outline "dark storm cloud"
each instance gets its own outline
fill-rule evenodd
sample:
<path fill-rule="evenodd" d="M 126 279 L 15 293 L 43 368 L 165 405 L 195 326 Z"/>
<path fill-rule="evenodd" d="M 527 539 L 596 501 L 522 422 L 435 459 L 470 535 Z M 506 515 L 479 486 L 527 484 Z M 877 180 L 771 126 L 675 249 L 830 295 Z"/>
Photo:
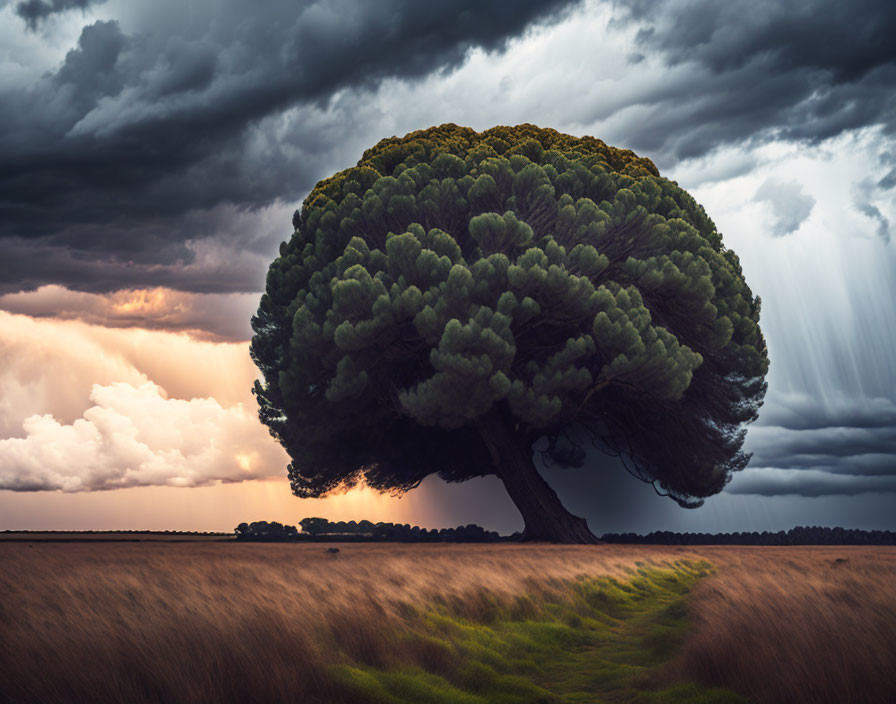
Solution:
<path fill-rule="evenodd" d="M 74 9 L 85 9 L 91 5 L 101 3 L 106 0 L 26 0 L 17 4 L 14 12 L 25 21 L 29 29 L 35 30 L 41 21 L 52 15 Z"/>
<path fill-rule="evenodd" d="M 871 428 L 896 428 L 896 404 L 888 398 L 881 397 L 869 398 L 858 395 L 848 403 L 842 403 L 830 408 L 822 401 L 810 394 L 800 394 L 793 396 L 778 394 L 770 394 L 762 410 L 760 424 L 756 426 L 754 432 L 760 428 L 773 427 L 794 431 L 833 428 L 866 429 Z"/>
<path fill-rule="evenodd" d="M 252 229 L 214 220 L 215 209 L 226 203 L 246 212 L 278 202 L 291 211 L 318 179 L 357 160 L 376 117 L 362 112 L 385 78 L 415 79 L 458 66 L 471 46 L 498 49 L 528 26 L 578 4 L 569 0 L 531 0 L 521 3 L 449 1 L 430 6 L 405 0 L 246 4 L 235 0 L 196 0 L 187 14 L 180 4 L 104 6 L 122 21 L 100 21 L 87 26 L 60 66 L 29 84 L 0 88 L 0 243 L 11 255 L 0 260 L 0 292 L 52 283 L 98 291 L 121 285 L 169 285 L 188 290 L 257 290 L 263 283 L 265 263 L 288 233 L 288 213 L 277 231 L 251 237 Z M 637 105 L 640 118 L 626 121 L 623 143 L 651 156 L 663 170 L 681 159 L 706 155 L 717 147 L 777 137 L 817 141 L 856 127 L 881 124 L 891 132 L 896 122 L 896 51 L 889 40 L 896 30 L 896 7 L 888 3 L 723 3 L 666 0 L 616 5 L 608 32 L 634 30 L 632 92 L 603 117 Z M 889 237 L 890 225 L 874 198 L 894 180 L 886 176 L 869 191 L 855 194 L 855 206 L 875 222 L 880 237 Z M 213 281 L 218 270 L 197 267 L 193 243 L 205 239 L 207 248 L 226 252 L 236 278 Z M 791 202 L 775 228 L 782 231 L 796 222 L 800 213 Z M 184 228 L 186 214 L 203 235 Z M 189 276 L 176 275 L 181 265 L 194 265 Z M 64 8 L 73 4 L 54 0 L 41 6 Z"/>
<path fill-rule="evenodd" d="M 896 476 L 850 477 L 821 472 L 753 469 L 746 471 L 737 477 L 725 491 L 729 494 L 753 494 L 763 496 L 793 495 L 807 497 L 818 497 L 832 495 L 851 496 L 870 493 L 896 493 Z"/>
<path fill-rule="evenodd" d="M 0 271 L 8 275 L 8 281 L 0 280 L 0 294 L 37 288 L 49 282 L 61 283 L 83 291 L 104 292 L 125 288 L 162 286 L 199 293 L 256 292 L 262 287 L 272 254 L 284 236 L 284 223 L 289 223 L 292 211 L 287 205 L 248 212 L 232 205 L 220 205 L 209 209 L 189 212 L 177 217 L 150 217 L 139 225 L 114 221 L 109 224 L 73 225 L 63 234 L 42 238 L 5 237 L 2 241 L 4 255 L 0 263 Z"/>
<path fill-rule="evenodd" d="M 874 474 L 891 473 L 896 475 L 896 428 L 852 428 L 832 427 L 815 430 L 789 431 L 777 428 L 756 428 L 752 430 L 761 441 L 754 452 L 753 463 L 758 466 L 785 468 L 805 467 L 842 474 Z"/>
<path fill-rule="evenodd" d="M 638 27 L 635 37 L 640 56 L 656 57 L 669 67 L 688 71 L 690 87 L 677 86 L 678 95 L 666 96 L 662 86 L 644 96 L 645 104 L 652 107 L 650 118 L 633 127 L 631 146 L 660 154 L 660 164 L 703 155 L 721 144 L 776 137 L 817 142 L 851 129 L 880 124 L 891 134 L 896 130 L 896 94 L 891 90 L 896 76 L 896 6 L 888 0 L 781 2 L 775 0 L 721 3 L 710 0 L 636 0 L 614 6 L 614 27 Z"/>
<path fill-rule="evenodd" d="M 127 259 L 127 250 L 117 252 L 83 251 L 15 238 L 7 238 L 4 243 L 2 268 L 16 279 L 5 286 L 0 285 L 0 293 L 35 289 L 49 281 L 62 282 L 77 290 L 100 292 L 137 287 L 160 286 L 200 293 L 255 292 L 263 282 L 270 257 L 235 248 L 212 239 L 205 240 L 190 247 L 179 243 L 166 243 L 163 248 L 134 253 L 138 258 Z"/>
<path fill-rule="evenodd" d="M 868 492 L 896 492 L 896 406 L 888 399 L 854 399 L 851 405 L 831 408 L 810 399 L 784 399 L 773 396 L 770 400 L 771 407 L 762 413 L 759 425 L 749 428 L 747 446 L 753 453 L 750 465 L 736 476 L 726 491 L 741 494 L 775 495 L 780 494 L 811 496 L 853 494 Z"/>
<path fill-rule="evenodd" d="M 772 229 L 773 236 L 779 237 L 795 232 L 799 227 L 809 216 L 816 202 L 812 196 L 802 192 L 802 186 L 794 182 L 786 183 L 770 178 L 762 183 L 755 195 L 755 201 L 769 203 L 775 219 Z"/>
<path fill-rule="evenodd" d="M 896 169 L 892 169 L 889 173 L 876 184 L 880 189 L 887 190 L 892 189 L 896 184 Z"/>
<path fill-rule="evenodd" d="M 323 106 L 343 88 L 371 87 L 386 77 L 413 79 L 459 64 L 472 46 L 495 50 L 534 22 L 562 9 L 569 0 L 531 0 L 515 3 L 452 0 L 431 5 L 406 0 L 372 3 L 359 1 L 249 4 L 227 0 L 191 4 L 190 22 L 172 17 L 143 18 L 149 25 L 127 33 L 117 21 L 98 21 L 86 27 L 60 67 L 31 84 L 4 89 L 0 96 L 0 238 L 20 251 L 0 264 L 0 291 L 48 282 L 97 287 L 95 266 L 149 260 L 160 266 L 191 262 L 176 223 L 185 213 L 207 211 L 224 202 L 251 209 L 281 199 L 295 204 L 322 175 L 319 156 L 335 149 L 353 127 L 350 121 L 339 126 L 343 137 L 322 130 L 296 145 L 277 134 L 277 115 L 295 106 Z M 30 241 L 51 264 L 21 269 L 24 241 Z M 194 283 L 185 276 L 174 284 L 190 289 Z"/>

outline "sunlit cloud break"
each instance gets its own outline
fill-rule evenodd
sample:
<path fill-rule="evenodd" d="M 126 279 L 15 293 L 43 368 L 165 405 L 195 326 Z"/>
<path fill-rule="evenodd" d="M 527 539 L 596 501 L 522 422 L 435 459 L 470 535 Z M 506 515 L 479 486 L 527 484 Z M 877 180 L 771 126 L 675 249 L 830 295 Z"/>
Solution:
<path fill-rule="evenodd" d="M 189 487 L 267 477 L 282 471 L 281 451 L 257 422 L 253 410 L 246 410 L 241 403 L 225 409 L 213 398 L 170 399 L 162 388 L 151 382 L 136 386 L 124 382 L 107 385 L 94 385 L 90 394 L 93 405 L 71 424 L 63 424 L 50 415 L 32 415 L 23 422 L 25 437 L 0 440 L 0 488 L 23 491 L 54 490 L 72 492 L 152 485 Z"/>
<path fill-rule="evenodd" d="M 125 289 L 106 294 L 77 291 L 58 285 L 46 285 L 34 290 L 0 295 L 0 310 L 37 317 L 47 317 L 65 320 L 80 320 L 87 323 L 109 327 L 131 327 L 187 332 L 199 339 L 214 341 L 247 341 L 251 335 L 249 320 L 258 303 L 258 295 L 251 293 L 191 293 L 160 287 L 145 289 Z"/>

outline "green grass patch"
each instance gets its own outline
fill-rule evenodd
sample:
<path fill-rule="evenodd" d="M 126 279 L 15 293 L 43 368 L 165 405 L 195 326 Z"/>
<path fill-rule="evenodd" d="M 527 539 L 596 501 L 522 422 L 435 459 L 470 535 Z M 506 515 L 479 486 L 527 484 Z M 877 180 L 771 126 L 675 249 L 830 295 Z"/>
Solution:
<path fill-rule="evenodd" d="M 713 569 L 706 561 L 679 561 L 667 567 L 638 566 L 627 579 L 582 576 L 578 579 L 546 587 L 533 584 L 532 591 L 510 600 L 484 590 L 407 614 L 407 630 L 396 636 L 395 666 L 380 668 L 349 660 L 333 667 L 335 684 L 347 701 L 376 704 L 527 704 L 565 702 L 630 702 L 636 704 L 657 704 L 661 702 L 694 702 L 706 704 L 730 704 L 746 701 L 730 691 L 704 688 L 691 683 L 670 683 L 654 676 L 658 668 L 674 656 L 685 637 L 687 626 L 686 595 L 698 579 Z"/>

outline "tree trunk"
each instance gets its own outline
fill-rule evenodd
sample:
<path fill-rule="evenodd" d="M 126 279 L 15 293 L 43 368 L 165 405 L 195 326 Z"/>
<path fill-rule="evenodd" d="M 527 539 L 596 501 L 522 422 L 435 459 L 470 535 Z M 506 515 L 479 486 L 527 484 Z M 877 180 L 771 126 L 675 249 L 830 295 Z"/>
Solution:
<path fill-rule="evenodd" d="M 490 454 L 497 474 L 501 479 L 510 497 L 522 515 L 525 526 L 523 534 L 523 540 L 563 543 L 595 544 L 602 542 L 589 531 L 585 519 L 573 515 L 564 508 L 556 493 L 540 475 L 534 465 L 532 446 L 509 428 L 507 422 L 496 410 L 477 421 L 476 426 Z"/>

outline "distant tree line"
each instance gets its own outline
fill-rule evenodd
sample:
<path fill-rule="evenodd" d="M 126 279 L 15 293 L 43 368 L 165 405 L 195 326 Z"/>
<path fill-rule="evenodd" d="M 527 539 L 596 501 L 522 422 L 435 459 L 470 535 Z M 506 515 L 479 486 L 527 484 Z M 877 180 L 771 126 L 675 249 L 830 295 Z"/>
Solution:
<path fill-rule="evenodd" d="M 696 545 L 760 545 L 781 546 L 806 545 L 896 545 L 896 532 L 891 531 L 846 529 L 841 527 L 807 527 L 799 526 L 787 531 L 769 532 L 700 533 L 681 533 L 666 531 L 656 531 L 644 536 L 632 533 L 608 534 L 602 535 L 602 540 L 608 543 L 627 544 Z"/>
<path fill-rule="evenodd" d="M 296 526 L 264 521 L 239 524 L 235 530 L 237 540 L 247 541 L 312 541 L 367 542 L 391 541 L 396 542 L 491 542 L 514 541 L 520 538 L 519 532 L 505 537 L 474 524 L 454 528 L 428 529 L 410 525 L 381 522 L 375 523 L 367 520 L 332 522 L 324 518 L 310 517 L 299 521 L 300 530 Z M 786 531 L 771 532 L 695 533 L 680 533 L 668 531 L 656 531 L 646 535 L 630 533 L 607 533 L 600 538 L 605 542 L 619 544 L 686 545 L 769 545 L 773 546 L 810 545 L 896 545 L 896 532 L 890 531 L 800 526 Z"/>
<path fill-rule="evenodd" d="M 324 518 L 311 517 L 300 520 L 301 533 L 294 525 L 285 525 L 278 522 L 257 521 L 250 524 L 242 523 L 235 530 L 237 539 L 249 541 L 333 541 L 356 542 L 384 541 L 405 542 L 494 542 L 517 539 L 520 535 L 501 536 L 496 532 L 486 530 L 480 526 L 471 524 L 454 528 L 428 529 L 410 525 L 383 522 L 373 523 L 368 520 L 331 522 Z"/>

